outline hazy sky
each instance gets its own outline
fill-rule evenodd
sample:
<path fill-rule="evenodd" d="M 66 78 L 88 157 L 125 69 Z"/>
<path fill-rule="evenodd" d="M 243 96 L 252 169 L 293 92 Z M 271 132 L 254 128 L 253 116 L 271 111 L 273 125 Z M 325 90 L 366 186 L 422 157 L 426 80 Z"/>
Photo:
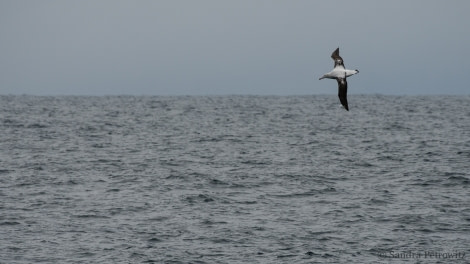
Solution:
<path fill-rule="evenodd" d="M 333 80 L 317 80 L 320 76 L 332 69 L 333 63 L 330 55 L 338 46 L 347 68 L 360 70 L 359 74 L 348 78 L 349 94 L 469 94 L 470 61 L 470 1 L 416 1 L 405 0 L 383 1 L 244 0 L 151 0 L 124 1 L 114 0 L 51 0 L 31 1 L 0 0 L 0 94 L 81 95 L 133 94 L 138 95 L 187 95 L 258 94 L 290 95 L 305 94 L 337 94 L 337 83 Z"/>

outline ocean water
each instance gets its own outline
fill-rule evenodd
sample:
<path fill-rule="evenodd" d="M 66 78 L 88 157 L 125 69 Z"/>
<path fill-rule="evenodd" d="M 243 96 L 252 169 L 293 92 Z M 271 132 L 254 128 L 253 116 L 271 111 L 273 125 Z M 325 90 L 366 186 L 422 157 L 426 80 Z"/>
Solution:
<path fill-rule="evenodd" d="M 349 99 L 350 111 L 342 109 L 336 96 L 229 96 L 157 97 L 145 96 L 73 97 L 0 96 L 0 263 L 470 263 L 470 96 L 406 96 L 350 95 Z"/>

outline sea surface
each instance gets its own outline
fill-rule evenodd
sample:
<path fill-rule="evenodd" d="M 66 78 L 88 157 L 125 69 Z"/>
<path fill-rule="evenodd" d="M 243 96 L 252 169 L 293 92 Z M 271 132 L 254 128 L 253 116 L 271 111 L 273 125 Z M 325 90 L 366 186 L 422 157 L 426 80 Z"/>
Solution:
<path fill-rule="evenodd" d="M 341 107 L 336 96 L 183 96 L 179 97 L 125 96 L 88 97 L 84 96 L 0 96 L 0 263 L 317 263 L 470 263 L 470 96 L 407 96 L 349 95 L 349 113 Z"/>

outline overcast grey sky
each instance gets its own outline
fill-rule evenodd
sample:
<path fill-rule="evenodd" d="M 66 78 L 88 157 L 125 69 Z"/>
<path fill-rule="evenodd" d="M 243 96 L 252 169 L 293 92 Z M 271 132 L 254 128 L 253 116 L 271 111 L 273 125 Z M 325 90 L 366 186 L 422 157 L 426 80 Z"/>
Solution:
<path fill-rule="evenodd" d="M 0 0 L 0 94 L 83 95 L 133 94 L 138 95 L 183 95 L 264 94 L 285 95 L 310 94 L 337 94 L 337 83 L 333 80 L 317 80 L 320 76 L 332 69 L 331 53 L 338 45 L 347 68 L 359 69 L 360 73 L 348 79 L 350 94 L 470 94 L 468 79 L 470 75 L 470 1 L 395 0 L 383 1 L 239 0 L 235 1 L 213 0 L 141 0 L 135 1 L 105 0 L 52 0 L 30 1 Z"/>

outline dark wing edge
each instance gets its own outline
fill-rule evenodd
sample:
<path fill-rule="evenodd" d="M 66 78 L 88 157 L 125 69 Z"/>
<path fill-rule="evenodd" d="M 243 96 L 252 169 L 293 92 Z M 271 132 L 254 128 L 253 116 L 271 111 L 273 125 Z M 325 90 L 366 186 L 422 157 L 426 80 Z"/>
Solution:
<path fill-rule="evenodd" d="M 338 57 L 341 58 L 339 55 L 339 47 L 332 53 L 331 58 L 334 59 Z"/>
<path fill-rule="evenodd" d="M 347 99 L 347 83 L 346 78 L 339 78 L 337 79 L 338 85 L 338 96 L 341 103 L 347 111 L 349 111 Z"/>
<path fill-rule="evenodd" d="M 338 66 L 342 66 L 344 69 L 344 65 L 343 60 L 340 56 L 339 53 L 339 47 L 332 53 L 331 57 L 334 61 L 335 62 L 334 67 L 336 68 Z"/>

